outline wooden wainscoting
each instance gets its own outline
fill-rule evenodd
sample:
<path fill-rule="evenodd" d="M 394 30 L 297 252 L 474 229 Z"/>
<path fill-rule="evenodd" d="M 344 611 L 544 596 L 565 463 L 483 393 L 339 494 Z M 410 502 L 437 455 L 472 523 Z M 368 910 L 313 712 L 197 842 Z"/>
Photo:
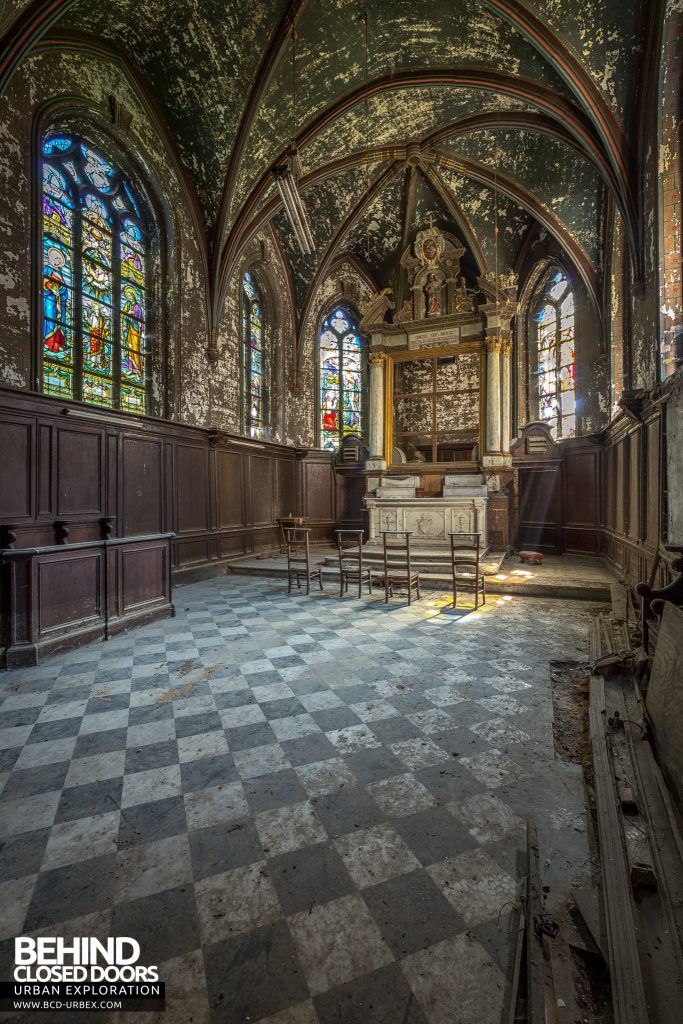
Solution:
<path fill-rule="evenodd" d="M 335 478 L 331 454 L 242 438 L 220 431 L 200 429 L 154 418 L 136 417 L 45 397 L 0 388 L 0 463 L 5 481 L 0 489 L 0 549 L 10 546 L 10 534 L 14 548 L 47 547 L 67 541 L 71 545 L 108 538 L 173 533 L 171 565 L 174 581 L 185 581 L 224 572 L 229 559 L 268 550 L 280 544 L 277 518 L 292 513 L 309 517 L 315 541 L 331 540 L 336 520 Z"/>
<path fill-rule="evenodd" d="M 34 665 L 46 654 L 97 638 L 106 638 L 130 626 L 142 624 L 173 613 L 171 594 L 171 544 L 174 534 L 159 534 L 135 538 L 122 538 L 34 548 L 4 549 L 1 556 L 0 575 L 2 582 L 2 628 L 0 662 L 5 669 Z"/>

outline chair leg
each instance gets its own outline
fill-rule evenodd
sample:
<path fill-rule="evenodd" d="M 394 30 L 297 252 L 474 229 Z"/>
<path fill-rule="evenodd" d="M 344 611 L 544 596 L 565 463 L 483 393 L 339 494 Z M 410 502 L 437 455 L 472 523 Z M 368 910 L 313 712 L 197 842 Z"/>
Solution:
<path fill-rule="evenodd" d="M 486 605 L 486 589 L 485 578 L 482 578 L 482 604 Z"/>
<path fill-rule="evenodd" d="M 372 574 L 370 573 L 369 572 L 368 577 L 369 593 L 371 596 L 373 592 L 372 589 Z"/>
<path fill-rule="evenodd" d="M 320 588 L 321 592 L 324 592 L 323 580 L 322 575 L 322 569 L 319 569 L 318 576 Z"/>
<path fill-rule="evenodd" d="M 342 598 L 344 593 L 344 574 L 342 571 L 340 574 L 340 598 Z"/>
<path fill-rule="evenodd" d="M 388 604 L 389 599 L 390 587 L 389 583 L 385 581 L 385 604 Z"/>
<path fill-rule="evenodd" d="M 417 598 L 419 600 L 421 599 L 420 584 L 419 577 L 418 577 L 416 582 Z"/>
<path fill-rule="evenodd" d="M 291 593 L 292 587 L 292 576 L 290 572 L 288 575 L 288 593 Z"/>

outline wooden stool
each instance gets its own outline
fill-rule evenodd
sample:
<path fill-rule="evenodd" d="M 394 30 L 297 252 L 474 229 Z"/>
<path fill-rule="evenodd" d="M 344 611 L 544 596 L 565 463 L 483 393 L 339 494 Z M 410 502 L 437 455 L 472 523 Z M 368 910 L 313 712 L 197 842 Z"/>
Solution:
<path fill-rule="evenodd" d="M 543 554 L 538 552 L 530 551 L 519 551 L 520 563 L 528 563 L 534 565 L 542 565 L 543 559 Z"/>

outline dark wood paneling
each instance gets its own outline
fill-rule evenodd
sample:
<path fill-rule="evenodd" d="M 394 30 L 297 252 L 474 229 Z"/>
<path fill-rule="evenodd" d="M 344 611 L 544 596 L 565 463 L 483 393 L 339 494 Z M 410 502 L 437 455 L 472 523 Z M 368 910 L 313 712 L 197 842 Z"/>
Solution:
<path fill-rule="evenodd" d="M 251 504 L 252 514 L 251 521 L 254 526 L 263 526 L 272 524 L 276 517 L 273 504 L 274 490 L 274 460 L 270 457 L 249 455 L 251 483 Z"/>
<path fill-rule="evenodd" d="M 285 517 L 291 515 L 298 508 L 296 481 L 296 462 L 292 460 L 277 459 L 276 463 L 277 471 L 277 516 Z"/>
<path fill-rule="evenodd" d="M 103 514 L 102 502 L 104 489 L 103 442 L 103 432 L 90 430 L 83 428 L 76 429 L 60 428 L 57 434 L 57 501 L 56 514 L 60 517 Z"/>
<path fill-rule="evenodd" d="M 339 529 L 363 529 L 365 525 L 365 519 L 363 501 L 366 489 L 366 478 L 362 469 L 346 470 L 337 468 L 336 475 L 336 524 Z"/>
<path fill-rule="evenodd" d="M 178 522 L 176 532 L 180 535 L 190 532 L 204 531 L 209 529 L 208 510 L 208 449 L 193 445 L 177 444 L 176 449 Z"/>
<path fill-rule="evenodd" d="M 122 444 L 122 467 L 121 474 L 123 501 L 123 535 L 136 535 L 161 532 L 163 523 L 162 506 L 162 440 L 150 440 L 124 436 Z"/>
<path fill-rule="evenodd" d="M 0 563 L 2 578 L 2 662 L 8 669 L 36 663 L 42 655 L 99 637 L 106 637 L 131 625 L 174 613 L 171 598 L 170 555 L 171 533 L 155 536 L 3 551 Z"/>
<path fill-rule="evenodd" d="M 37 516 L 42 517 L 51 516 L 54 507 L 53 468 L 53 458 L 54 430 L 50 424 L 41 424 L 38 429 L 37 476 L 38 491 Z"/>
<path fill-rule="evenodd" d="M 52 559 L 36 560 L 37 593 L 36 597 L 39 633 L 44 634 L 52 630 L 99 618 L 101 614 L 103 551 L 97 550 L 82 554 L 72 548 L 56 553 Z"/>
<path fill-rule="evenodd" d="M 560 490 L 560 477 L 559 466 L 535 469 L 527 466 L 519 470 L 519 483 L 517 545 L 519 549 L 531 548 L 556 552 L 561 551 Z"/>
<path fill-rule="evenodd" d="M 563 461 L 562 469 L 565 500 L 565 523 L 575 526 L 584 525 L 594 526 L 599 523 L 598 460 L 598 453 L 586 452 L 573 453 L 568 451 Z"/>
<path fill-rule="evenodd" d="M 302 463 L 303 477 L 302 489 L 303 495 L 303 514 L 313 521 L 331 522 L 335 521 L 334 498 L 334 492 L 331 486 L 331 469 L 329 461 L 313 457 L 305 459 Z"/>
<path fill-rule="evenodd" d="M 32 515 L 31 500 L 31 471 L 32 423 L 24 421 L 7 420 L 0 424 L 0 464 L 4 478 L 3 485 L 0 489 L 0 516 L 9 518 L 14 522 Z"/>
<path fill-rule="evenodd" d="M 216 456 L 217 489 L 218 503 L 218 529 L 226 529 L 245 526 L 244 507 L 243 456 L 236 451 L 218 450 Z"/>
<path fill-rule="evenodd" d="M 16 526 L 16 547 L 53 545 L 58 535 L 55 521 L 65 521 L 71 543 L 99 540 L 108 530 L 115 537 L 173 531 L 178 535 L 173 546 L 173 573 L 186 579 L 225 571 L 224 560 L 279 545 L 278 514 L 307 514 L 313 519 L 313 540 L 331 539 L 335 521 L 334 474 L 330 455 L 263 442 L 256 444 L 242 438 L 151 418 L 141 419 L 110 411 L 95 423 L 96 411 L 62 403 L 57 400 L 0 388 L 0 451 L 14 486 L 0 490 L 0 525 Z"/>
<path fill-rule="evenodd" d="M 121 552 L 120 563 L 120 580 L 121 608 L 124 613 L 134 609 L 138 610 L 144 606 L 148 606 L 164 598 L 165 592 L 165 581 L 167 573 L 167 561 L 168 551 L 164 546 L 140 544 Z"/>

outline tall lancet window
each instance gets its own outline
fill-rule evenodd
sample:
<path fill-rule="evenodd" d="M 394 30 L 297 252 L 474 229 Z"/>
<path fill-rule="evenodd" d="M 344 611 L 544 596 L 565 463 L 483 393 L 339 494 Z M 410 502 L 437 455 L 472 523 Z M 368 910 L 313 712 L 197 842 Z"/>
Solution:
<path fill-rule="evenodd" d="M 245 431 L 254 437 L 263 436 L 266 420 L 266 409 L 264 351 L 264 327 L 263 304 L 258 288 L 251 274 L 247 272 L 243 275 L 242 290 L 243 383 Z"/>
<path fill-rule="evenodd" d="M 355 318 L 347 307 L 336 306 L 323 322 L 319 340 L 319 364 L 320 384 L 319 425 L 320 447 L 332 451 L 339 446 L 343 437 L 349 434 L 362 435 L 364 411 L 364 376 L 363 361 L 364 347 Z"/>
<path fill-rule="evenodd" d="M 554 267 L 544 277 L 532 303 L 530 322 L 530 401 L 531 417 L 548 423 L 555 438 L 564 438 L 576 435 L 575 346 L 575 314 L 574 297 L 569 280 L 562 269 Z"/>
<path fill-rule="evenodd" d="M 147 333 L 147 291 L 148 235 L 136 196 L 114 164 L 83 140 L 67 134 L 50 134 L 42 142 L 42 385 L 44 393 L 136 413 L 147 412 L 148 372 Z"/>

